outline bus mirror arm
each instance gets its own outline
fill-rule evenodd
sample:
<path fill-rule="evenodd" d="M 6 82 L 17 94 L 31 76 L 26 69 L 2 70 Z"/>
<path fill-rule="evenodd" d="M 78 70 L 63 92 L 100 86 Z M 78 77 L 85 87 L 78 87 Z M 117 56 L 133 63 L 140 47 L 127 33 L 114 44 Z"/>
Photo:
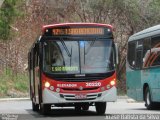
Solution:
<path fill-rule="evenodd" d="M 118 49 L 118 43 L 115 43 L 115 47 L 116 55 L 116 64 L 119 64 L 119 55 L 118 52 L 119 54 Z"/>

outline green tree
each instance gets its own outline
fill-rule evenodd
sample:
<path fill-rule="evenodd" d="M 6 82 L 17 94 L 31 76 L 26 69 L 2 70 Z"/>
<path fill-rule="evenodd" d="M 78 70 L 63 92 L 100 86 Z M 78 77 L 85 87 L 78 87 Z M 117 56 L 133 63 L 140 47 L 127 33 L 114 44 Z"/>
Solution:
<path fill-rule="evenodd" d="M 10 36 L 10 33 L 11 25 L 14 21 L 17 16 L 19 15 L 18 13 L 18 9 L 16 7 L 18 6 L 16 6 L 19 2 L 19 0 L 5 0 L 2 5 L 0 9 L 0 40 L 8 40 Z"/>

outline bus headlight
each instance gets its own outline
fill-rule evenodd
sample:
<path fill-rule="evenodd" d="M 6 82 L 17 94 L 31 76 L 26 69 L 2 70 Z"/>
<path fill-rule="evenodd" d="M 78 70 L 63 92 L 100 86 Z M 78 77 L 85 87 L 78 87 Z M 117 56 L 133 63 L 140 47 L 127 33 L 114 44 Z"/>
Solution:
<path fill-rule="evenodd" d="M 46 88 L 50 87 L 50 83 L 49 82 L 45 82 L 45 86 Z"/>
<path fill-rule="evenodd" d="M 115 81 L 116 80 L 113 80 L 109 83 L 113 86 L 116 84 Z"/>

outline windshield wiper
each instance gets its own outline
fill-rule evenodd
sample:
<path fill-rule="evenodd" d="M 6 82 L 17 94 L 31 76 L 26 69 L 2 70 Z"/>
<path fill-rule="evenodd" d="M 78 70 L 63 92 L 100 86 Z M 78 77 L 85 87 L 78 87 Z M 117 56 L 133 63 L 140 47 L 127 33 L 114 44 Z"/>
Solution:
<path fill-rule="evenodd" d="M 70 60 L 70 67 L 71 65 L 72 61 L 71 63 L 72 59 L 72 47 L 71 45 L 71 49 Z"/>
<path fill-rule="evenodd" d="M 93 40 L 85 52 L 85 54 L 86 56 L 94 44 L 96 40 Z"/>
<path fill-rule="evenodd" d="M 61 42 L 68 56 L 71 57 L 71 54 L 68 49 L 65 43 L 61 37 Z"/>
<path fill-rule="evenodd" d="M 71 54 L 69 51 L 65 43 L 61 37 L 61 42 L 67 54 L 70 58 L 70 65 L 71 67 L 72 55 L 72 45 L 71 48 Z"/>

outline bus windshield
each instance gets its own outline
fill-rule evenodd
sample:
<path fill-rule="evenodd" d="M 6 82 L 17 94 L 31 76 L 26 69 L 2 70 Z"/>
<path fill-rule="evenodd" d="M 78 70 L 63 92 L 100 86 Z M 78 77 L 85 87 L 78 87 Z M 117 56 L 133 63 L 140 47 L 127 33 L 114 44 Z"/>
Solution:
<path fill-rule="evenodd" d="M 105 40 L 101 39 L 102 40 L 95 39 L 89 40 L 85 39 L 67 40 L 62 39 L 60 40 L 48 40 L 44 42 L 44 59 L 43 66 L 44 72 L 50 73 L 53 74 L 79 74 L 98 73 L 105 73 L 114 70 L 115 64 L 115 53 L 112 40 L 110 39 Z"/>

